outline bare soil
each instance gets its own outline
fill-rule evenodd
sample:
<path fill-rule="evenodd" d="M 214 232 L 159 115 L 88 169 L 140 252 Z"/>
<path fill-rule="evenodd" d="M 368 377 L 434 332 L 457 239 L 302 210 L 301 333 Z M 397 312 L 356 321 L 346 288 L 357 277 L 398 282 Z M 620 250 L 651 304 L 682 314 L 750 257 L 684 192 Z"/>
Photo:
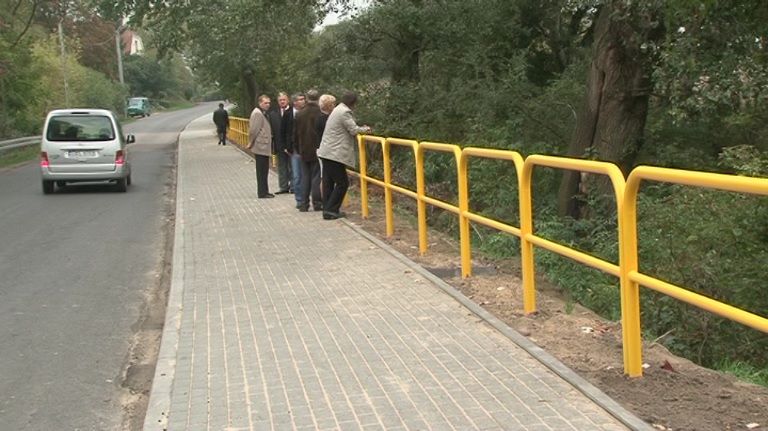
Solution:
<path fill-rule="evenodd" d="M 473 258 L 473 276 L 465 280 L 460 277 L 460 256 L 458 244 L 436 231 L 429 231 L 429 250 L 425 256 L 418 255 L 418 230 L 401 217 L 395 216 L 395 235 L 386 239 L 382 205 L 376 204 L 376 197 L 370 199 L 370 214 L 366 220 L 361 217 L 357 190 L 352 190 L 345 209 L 349 221 L 373 234 L 459 290 L 466 296 L 551 354 L 654 428 L 660 430 L 768 430 L 768 388 L 743 382 L 730 375 L 705 368 L 672 354 L 663 345 L 653 342 L 643 342 L 644 377 L 631 379 L 624 375 L 620 323 L 605 320 L 589 310 L 564 300 L 557 288 L 543 280 L 537 280 L 537 314 L 527 317 L 522 311 L 522 291 L 517 262 Z"/>

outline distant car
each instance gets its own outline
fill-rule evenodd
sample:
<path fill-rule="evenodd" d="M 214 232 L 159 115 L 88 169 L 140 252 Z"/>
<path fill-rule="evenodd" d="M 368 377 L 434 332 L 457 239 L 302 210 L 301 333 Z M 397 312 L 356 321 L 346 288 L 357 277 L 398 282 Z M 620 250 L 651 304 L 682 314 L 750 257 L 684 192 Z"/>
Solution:
<path fill-rule="evenodd" d="M 42 135 L 40 167 L 42 176 L 42 189 L 45 194 L 53 193 L 56 186 L 63 187 L 68 183 L 81 182 L 104 181 L 114 182 L 119 192 L 125 192 L 131 183 L 131 168 L 126 145 L 135 142 L 135 138 L 132 134 L 124 135 L 118 118 L 112 111 L 100 109 L 64 109 L 52 111 L 47 115 Z"/>
<path fill-rule="evenodd" d="M 129 99 L 127 109 L 127 114 L 129 117 L 142 116 L 140 117 L 150 116 L 151 112 L 151 108 L 150 103 L 148 98 L 144 97 L 134 97 Z"/>

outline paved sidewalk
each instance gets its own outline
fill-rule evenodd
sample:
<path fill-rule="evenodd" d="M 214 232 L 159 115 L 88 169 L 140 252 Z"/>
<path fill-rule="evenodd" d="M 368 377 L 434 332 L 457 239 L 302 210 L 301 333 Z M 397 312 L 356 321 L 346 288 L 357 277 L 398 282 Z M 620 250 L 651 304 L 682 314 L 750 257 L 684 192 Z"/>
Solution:
<path fill-rule="evenodd" d="M 454 292 L 451 296 L 434 280 L 400 255 L 341 220 L 325 221 L 317 212 L 299 213 L 292 195 L 280 195 L 273 199 L 256 199 L 254 162 L 232 146 L 218 147 L 208 116 L 192 122 L 179 138 L 177 209 L 173 278 L 161 350 L 145 424 L 145 430 L 495 430 L 622 430 L 645 425 L 587 384 L 581 392 L 513 341 L 527 342 Z M 553 359 L 542 352 L 545 363 Z M 568 377 L 565 367 L 558 373 Z M 614 411 L 611 415 L 599 403 Z"/>

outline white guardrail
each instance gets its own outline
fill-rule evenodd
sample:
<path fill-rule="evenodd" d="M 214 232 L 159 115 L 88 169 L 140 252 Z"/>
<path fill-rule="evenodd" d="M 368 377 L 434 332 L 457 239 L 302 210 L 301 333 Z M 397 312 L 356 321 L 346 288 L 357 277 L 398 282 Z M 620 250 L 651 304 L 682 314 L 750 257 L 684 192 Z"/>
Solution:
<path fill-rule="evenodd" d="M 41 136 L 33 136 L 31 137 L 27 137 L 12 139 L 10 140 L 0 141 L 0 153 L 7 150 L 33 145 L 39 144 L 41 140 Z"/>

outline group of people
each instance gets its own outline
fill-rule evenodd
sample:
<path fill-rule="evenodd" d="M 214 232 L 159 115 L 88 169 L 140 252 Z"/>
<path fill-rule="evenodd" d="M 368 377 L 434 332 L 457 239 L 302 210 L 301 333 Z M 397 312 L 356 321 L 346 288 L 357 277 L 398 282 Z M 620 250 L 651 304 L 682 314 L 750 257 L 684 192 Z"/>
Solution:
<path fill-rule="evenodd" d="M 335 96 L 328 94 L 321 95 L 315 90 L 310 90 L 305 93 L 298 93 L 289 98 L 285 92 L 278 93 L 277 106 L 271 110 L 271 99 L 266 95 L 258 96 L 257 106 L 250 114 L 248 148 L 255 156 L 257 192 L 258 198 L 272 198 L 277 194 L 294 194 L 298 211 L 307 212 L 311 206 L 314 211 L 322 211 L 323 219 L 332 220 L 345 216 L 340 209 L 349 184 L 346 168 L 356 166 L 356 134 L 370 133 L 371 127 L 357 125 L 353 115 L 353 110 L 357 102 L 357 95 L 352 92 L 344 93 L 338 105 Z M 276 155 L 279 190 L 275 194 L 269 193 L 268 176 L 270 157 Z M 229 117 L 219 112 L 224 110 L 222 104 L 214 114 L 221 145 L 226 142 L 226 126 Z"/>

